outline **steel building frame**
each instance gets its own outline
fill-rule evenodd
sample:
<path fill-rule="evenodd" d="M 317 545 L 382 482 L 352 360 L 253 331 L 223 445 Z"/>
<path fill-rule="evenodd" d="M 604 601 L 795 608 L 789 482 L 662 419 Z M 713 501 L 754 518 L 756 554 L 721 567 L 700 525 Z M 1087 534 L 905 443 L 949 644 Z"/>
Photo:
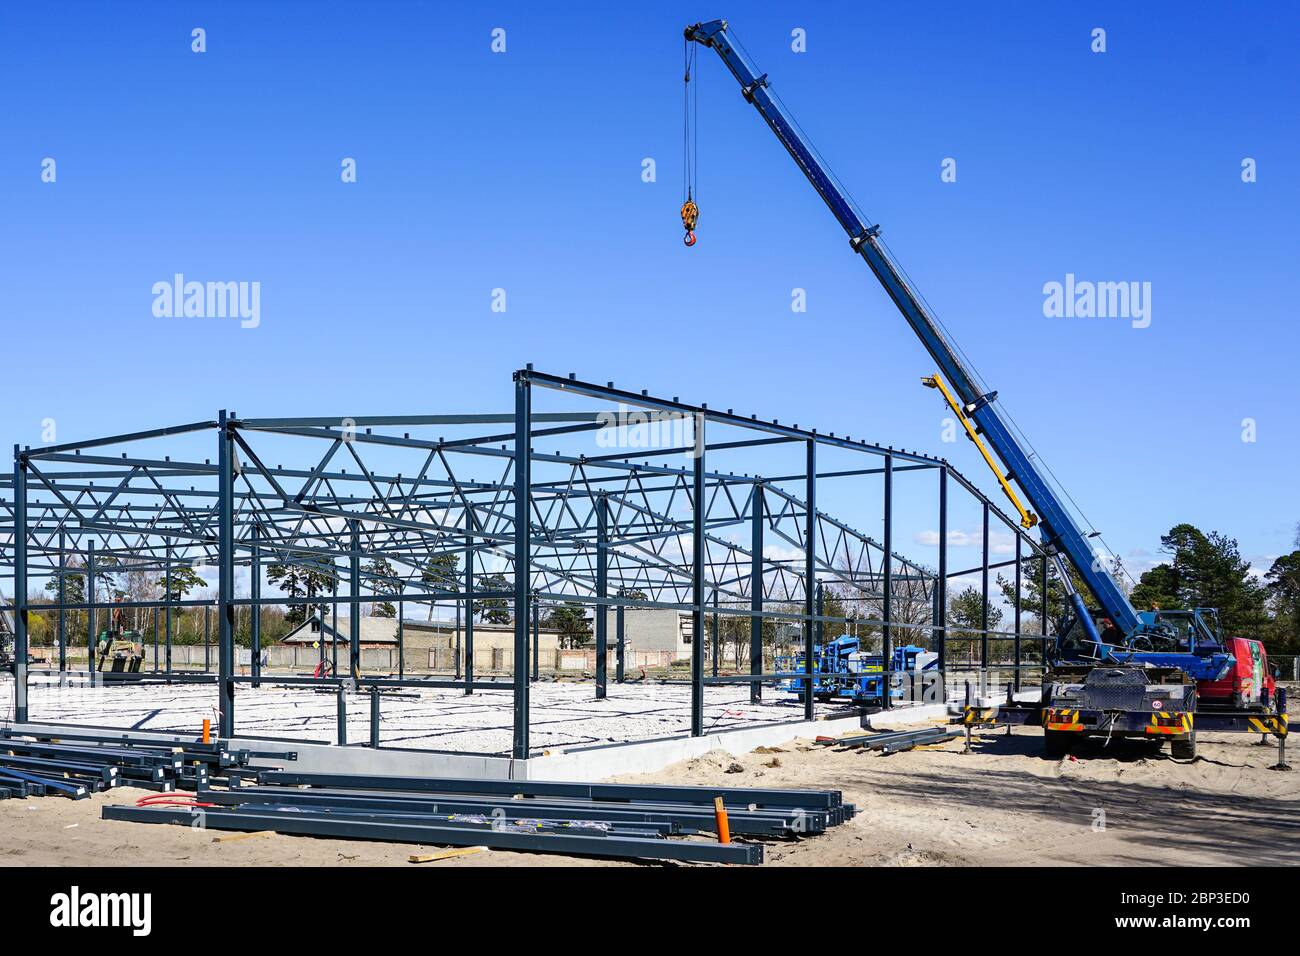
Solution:
<path fill-rule="evenodd" d="M 325 571 L 344 593 L 316 597 L 312 603 L 346 607 L 350 624 L 346 673 L 323 679 L 274 677 L 276 684 L 335 682 L 341 687 L 482 687 L 473 670 L 474 601 L 508 601 L 514 625 L 513 677 L 507 686 L 513 693 L 513 757 L 530 756 L 529 651 L 536 655 L 536 610 L 540 602 L 575 601 L 595 609 L 596 695 L 604 697 L 611 608 L 622 679 L 623 608 L 671 608 L 691 613 L 691 734 L 702 735 L 704 686 L 746 682 L 757 700 L 763 684 L 791 675 L 764 670 L 763 621 L 776 620 L 800 628 L 808 668 L 821 629 L 847 620 L 822 614 L 819 589 L 830 582 L 859 594 L 872 612 L 858 619 L 879 628 L 887 660 L 896 632 L 927 632 L 945 663 L 947 580 L 979 571 L 987 599 L 990 570 L 1012 566 L 1019 586 L 1023 559 L 1042 554 L 1041 546 L 944 459 L 615 388 L 535 371 L 531 365 L 514 373 L 514 412 L 505 414 L 247 418 L 223 411 L 213 420 L 38 448 L 15 446 L 12 478 L 0 480 L 0 573 L 12 574 L 16 720 L 28 720 L 28 610 L 57 614 L 61 672 L 66 670 L 66 612 L 86 609 L 91 632 L 104 608 L 92 586 L 84 601 L 29 605 L 33 580 L 61 582 L 73 554 L 90 582 L 104 566 L 150 571 L 166 580 L 179 567 L 216 566 L 216 601 L 164 599 L 118 603 L 117 607 L 161 610 L 169 636 L 172 609 L 216 605 L 217 672 L 165 677 L 216 682 L 220 735 L 235 734 L 236 685 L 260 682 L 260 614 L 250 613 L 251 673 L 236 674 L 234 638 L 238 611 L 289 603 L 285 597 L 261 595 L 262 570 L 272 562 Z M 366 676 L 361 672 L 359 623 L 363 603 L 453 602 L 465 612 L 465 665 L 457 679 Z M 938 568 L 932 571 L 894 549 L 894 483 L 902 473 L 937 474 Z M 883 541 L 865 535 L 817 507 L 819 483 L 871 476 L 881 478 Z M 949 492 L 954 484 L 983 510 L 982 565 L 954 572 L 947 568 Z M 750 621 L 750 674 L 717 675 L 717 620 L 737 615 Z M 727 472 L 713 462 L 784 449 L 802 463 L 775 476 Z M 989 662 L 989 640 L 1013 640 L 1018 684 L 1022 639 L 1045 640 L 1046 634 L 1022 635 L 1019 602 L 1012 631 L 979 630 L 982 665 Z M 989 563 L 990 522 L 1015 534 L 1015 560 Z M 539 389 L 599 406 L 571 411 L 533 411 Z M 660 425 L 683 441 L 646 448 L 633 439 Z M 933 609 L 923 627 L 894 615 L 898 601 Z M 308 466 L 270 464 L 290 446 L 309 446 Z M 847 452 L 861 457 L 861 466 L 831 469 L 818 461 Z M 705 674 L 704 634 L 714 622 L 714 673 Z M 457 556 L 444 579 L 429 577 L 429 560 Z M 614 451 L 594 455 L 584 442 L 613 437 Z M 393 573 L 376 576 L 361 563 L 384 559 Z M 249 594 L 236 594 L 237 569 L 247 571 Z M 547 453 L 540 441 L 580 446 Z M 475 462 L 496 477 L 467 477 Z M 414 431 L 468 431 L 451 438 Z M 809 695 L 803 713 L 811 720 L 815 704 Z M 796 556 L 771 557 L 773 545 Z"/>

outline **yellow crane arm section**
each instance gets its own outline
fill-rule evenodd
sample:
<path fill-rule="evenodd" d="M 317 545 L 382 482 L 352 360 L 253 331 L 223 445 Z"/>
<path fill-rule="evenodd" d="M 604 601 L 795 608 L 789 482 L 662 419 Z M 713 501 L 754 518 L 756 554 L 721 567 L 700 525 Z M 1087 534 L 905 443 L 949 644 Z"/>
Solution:
<path fill-rule="evenodd" d="M 1020 515 L 1022 528 L 1031 529 L 1038 523 L 1038 517 L 1024 507 L 1008 479 L 978 435 L 977 429 L 966 416 L 960 404 L 938 374 L 922 378 L 922 385 L 940 390 L 946 402 L 963 426 L 969 439 L 975 444 L 985 461 L 996 477 L 1004 493 Z"/>

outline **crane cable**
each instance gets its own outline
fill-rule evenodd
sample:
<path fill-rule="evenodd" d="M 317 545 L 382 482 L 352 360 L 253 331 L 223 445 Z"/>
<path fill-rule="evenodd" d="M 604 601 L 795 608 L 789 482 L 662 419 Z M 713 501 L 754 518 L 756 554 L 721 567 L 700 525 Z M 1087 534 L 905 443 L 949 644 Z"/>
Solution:
<path fill-rule="evenodd" d="M 695 107 L 692 111 L 691 93 L 691 82 L 696 60 L 696 44 L 684 38 L 684 103 L 683 126 L 683 204 L 681 208 L 681 220 L 685 230 L 684 243 L 687 247 L 694 246 L 696 239 L 694 231 L 699 213 L 695 198 L 697 194 L 698 146 L 698 82 L 695 89 Z"/>

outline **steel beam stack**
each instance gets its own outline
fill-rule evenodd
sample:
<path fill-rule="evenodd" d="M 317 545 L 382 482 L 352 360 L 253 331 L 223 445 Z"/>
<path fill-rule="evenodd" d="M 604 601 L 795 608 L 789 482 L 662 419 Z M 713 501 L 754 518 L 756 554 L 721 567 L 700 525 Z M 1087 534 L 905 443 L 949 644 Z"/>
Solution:
<path fill-rule="evenodd" d="M 205 806 L 198 808 L 107 806 L 101 811 L 105 820 L 175 824 L 225 830 L 258 831 L 455 846 L 486 846 L 499 849 L 584 856 L 711 863 L 761 864 L 762 845 L 752 842 L 725 842 L 719 838 L 717 799 L 721 798 L 730 834 L 768 840 L 819 834 L 852 818 L 855 807 L 844 803 L 839 791 L 606 784 L 442 778 L 377 777 L 268 770 L 251 774 L 257 782 L 244 785 L 236 778 L 228 789 L 204 788 L 199 796 Z"/>
<path fill-rule="evenodd" d="M 231 748 L 219 742 L 164 743 L 108 733 L 73 732 L 43 733 L 0 727 L 0 798 L 48 795 L 62 795 L 76 800 L 118 786 L 129 786 L 169 793 L 177 788 L 195 790 L 208 787 L 216 778 L 229 779 L 247 766 L 252 751 Z"/>

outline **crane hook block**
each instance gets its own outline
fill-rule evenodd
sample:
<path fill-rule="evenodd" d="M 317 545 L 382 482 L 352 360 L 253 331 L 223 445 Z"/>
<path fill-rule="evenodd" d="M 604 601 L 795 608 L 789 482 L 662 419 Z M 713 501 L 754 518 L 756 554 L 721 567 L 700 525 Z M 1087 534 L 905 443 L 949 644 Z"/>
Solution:
<path fill-rule="evenodd" d="M 686 234 L 684 241 L 686 246 L 694 246 L 696 239 L 694 231 L 698 219 L 699 211 L 696 203 L 692 200 L 688 199 L 681 208 L 681 218 Z"/>

